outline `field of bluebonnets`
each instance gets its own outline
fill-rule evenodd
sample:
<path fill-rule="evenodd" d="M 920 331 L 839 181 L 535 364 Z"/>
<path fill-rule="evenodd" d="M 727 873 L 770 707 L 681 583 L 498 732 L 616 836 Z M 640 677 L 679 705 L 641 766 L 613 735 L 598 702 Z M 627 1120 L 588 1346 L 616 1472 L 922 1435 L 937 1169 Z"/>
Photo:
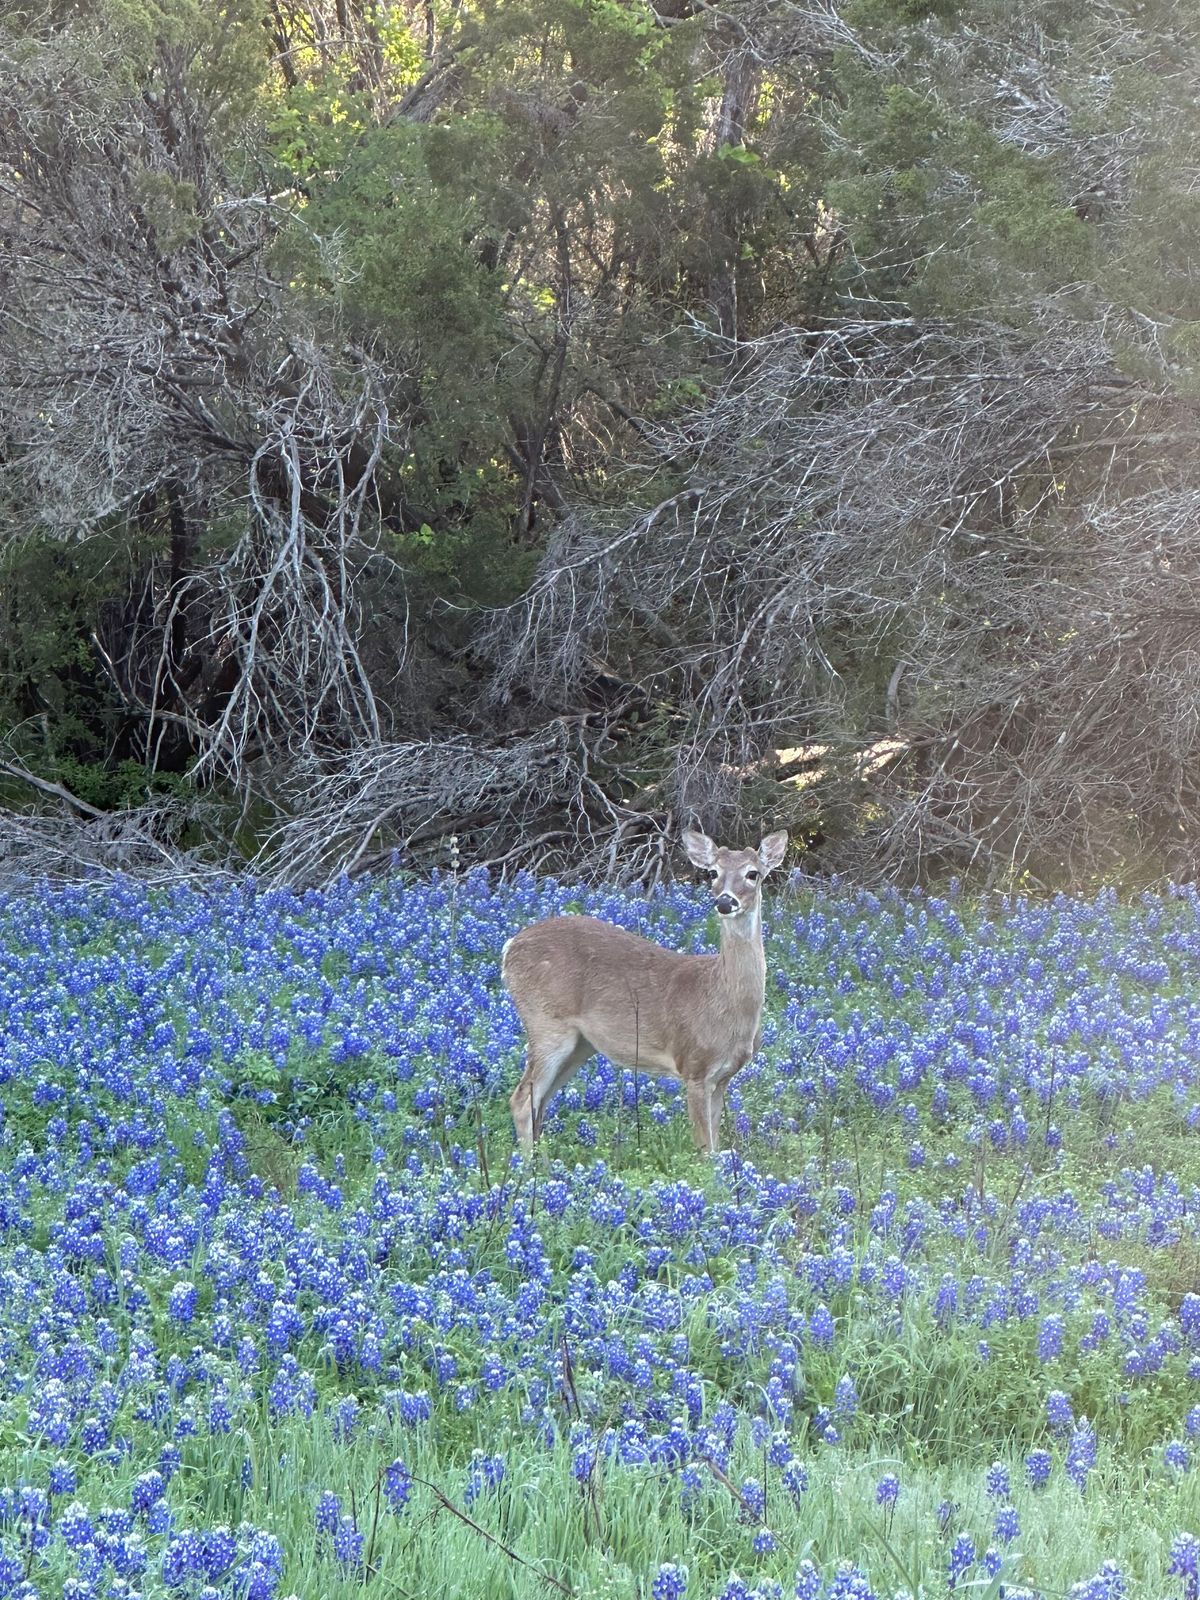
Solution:
<path fill-rule="evenodd" d="M 679 1094 L 597 1063 L 559 1097 L 535 1162 L 516 1157 L 505 1097 L 519 1068 L 519 1031 L 497 976 L 501 942 L 534 916 L 580 906 L 673 944 L 711 946 L 706 896 L 685 887 L 647 901 L 471 875 L 457 883 L 360 882 L 325 893 L 65 888 L 0 901 L 0 1595 L 237 1597 L 677 1597 L 1115 1596 L 1197 1598 L 1200 1577 L 1200 894 L 993 902 L 779 889 L 769 903 L 766 1049 L 731 1091 L 724 1154 L 711 1163 L 693 1153 Z"/>

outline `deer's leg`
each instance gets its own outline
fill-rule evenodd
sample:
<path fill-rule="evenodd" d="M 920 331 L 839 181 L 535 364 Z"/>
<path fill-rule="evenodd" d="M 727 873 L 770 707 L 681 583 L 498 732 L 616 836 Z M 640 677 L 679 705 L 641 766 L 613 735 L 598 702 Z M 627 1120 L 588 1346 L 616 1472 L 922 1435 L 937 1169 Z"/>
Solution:
<path fill-rule="evenodd" d="M 591 1053 L 590 1045 L 575 1059 L 586 1042 L 581 1040 L 577 1031 L 549 1038 L 529 1039 L 525 1070 L 510 1098 L 510 1106 L 518 1139 L 524 1149 L 529 1152 L 540 1132 L 545 1107 L 551 1094 L 567 1080 L 577 1065 Z"/>
<path fill-rule="evenodd" d="M 715 1151 L 720 1145 L 721 1124 L 726 1093 L 729 1084 L 750 1058 L 745 1057 L 719 1069 L 710 1080 L 708 1115 L 710 1149 Z"/>
<path fill-rule="evenodd" d="M 531 1053 L 527 1051 L 525 1069 L 510 1097 L 510 1108 L 518 1142 L 525 1152 L 529 1153 L 533 1147 L 533 1112 L 531 1060 Z"/>
<path fill-rule="evenodd" d="M 713 1145 L 709 1117 L 709 1105 L 710 1087 L 703 1076 L 687 1079 L 687 1108 L 696 1144 L 703 1153 L 712 1153 Z"/>
<path fill-rule="evenodd" d="M 537 1109 L 534 1133 L 535 1138 L 540 1137 L 544 1117 L 554 1096 L 563 1088 L 575 1073 L 595 1052 L 594 1048 L 586 1038 L 579 1036 L 575 1045 L 568 1055 L 559 1065 L 551 1078 L 543 1084 L 540 1102 Z"/>
<path fill-rule="evenodd" d="M 727 1081 L 719 1081 L 711 1088 L 708 1106 L 709 1150 L 714 1151 L 720 1148 L 721 1125 L 727 1085 Z"/>

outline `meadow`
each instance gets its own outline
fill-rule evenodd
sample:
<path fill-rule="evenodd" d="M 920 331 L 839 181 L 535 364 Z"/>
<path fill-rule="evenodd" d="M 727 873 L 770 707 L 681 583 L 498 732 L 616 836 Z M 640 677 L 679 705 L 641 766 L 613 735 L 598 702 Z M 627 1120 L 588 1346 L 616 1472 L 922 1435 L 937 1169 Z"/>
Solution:
<path fill-rule="evenodd" d="M 687 886 L 639 898 L 471 874 L 425 885 L 393 877 L 300 894 L 256 889 L 46 888 L 0 901 L 0 1596 L 342 1600 L 351 1596 L 547 1600 L 556 1595 L 661 1600 L 890 1600 L 906 1596 L 1200 1600 L 1200 893 L 1043 900 L 768 889 L 765 1049 L 729 1093 L 723 1154 L 697 1155 L 677 1090 L 594 1062 L 557 1098 L 534 1160 L 516 1155 L 506 1098 L 520 1068 L 520 1031 L 497 974 L 503 940 L 537 915 L 580 908 L 685 949 L 714 947 L 706 895 Z"/>

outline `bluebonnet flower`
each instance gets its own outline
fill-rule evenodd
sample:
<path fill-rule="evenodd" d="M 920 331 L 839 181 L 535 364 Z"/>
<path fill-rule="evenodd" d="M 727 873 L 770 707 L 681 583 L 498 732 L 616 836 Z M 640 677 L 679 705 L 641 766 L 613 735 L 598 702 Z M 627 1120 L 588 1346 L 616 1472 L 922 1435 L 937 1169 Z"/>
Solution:
<path fill-rule="evenodd" d="M 95 1528 L 87 1508 L 77 1501 L 69 1504 L 58 1518 L 58 1532 L 70 1549 L 78 1549 L 93 1543 L 95 1536 Z"/>
<path fill-rule="evenodd" d="M 105 1450 L 109 1443 L 109 1430 L 100 1418 L 88 1417 L 83 1423 L 80 1435 L 80 1446 L 86 1455 L 96 1455 Z"/>
<path fill-rule="evenodd" d="M 739 1487 L 739 1491 L 742 1509 L 741 1518 L 746 1521 L 758 1521 L 763 1517 L 765 1510 L 765 1492 L 762 1484 L 756 1478 L 745 1478 Z"/>
<path fill-rule="evenodd" d="M 398 1397 L 398 1405 L 400 1418 L 406 1425 L 413 1426 L 430 1419 L 432 1415 L 432 1407 L 428 1394 L 423 1392 L 415 1394 L 404 1391 Z"/>
<path fill-rule="evenodd" d="M 662 1563 L 652 1582 L 651 1589 L 652 1600 L 682 1600 L 686 1593 L 688 1578 L 687 1568 L 678 1566 L 674 1563 Z"/>
<path fill-rule="evenodd" d="M 1007 1500 L 1011 1498 L 1011 1486 L 1008 1472 L 1003 1463 L 997 1461 L 989 1468 L 986 1479 L 986 1491 L 989 1498 Z"/>
<path fill-rule="evenodd" d="M 334 1406 L 332 1414 L 332 1431 L 334 1439 L 340 1443 L 345 1443 L 350 1439 L 357 1425 L 361 1409 L 359 1402 L 354 1396 L 345 1396 Z"/>
<path fill-rule="evenodd" d="M 294 1356 L 289 1354 L 284 1356 L 268 1391 L 268 1406 L 272 1416 L 278 1418 L 295 1411 L 306 1417 L 311 1416 L 315 1405 L 315 1384 L 310 1374 L 299 1368 Z"/>
<path fill-rule="evenodd" d="M 170 1293 L 168 1305 L 168 1312 L 172 1320 L 184 1326 L 190 1325 L 194 1321 L 198 1297 L 198 1291 L 193 1283 L 184 1281 L 176 1284 Z"/>
<path fill-rule="evenodd" d="M 1061 1391 L 1055 1390 L 1047 1394 L 1046 1407 L 1047 1420 L 1052 1429 L 1061 1431 L 1071 1427 L 1075 1421 L 1069 1397 Z"/>
<path fill-rule="evenodd" d="M 832 1343 L 835 1331 L 834 1321 L 826 1306 L 822 1303 L 815 1308 L 809 1320 L 809 1332 L 813 1343 L 818 1347 L 824 1347 Z"/>
<path fill-rule="evenodd" d="M 795 1600 L 819 1600 L 824 1586 L 820 1572 L 811 1561 L 807 1559 L 801 1562 L 796 1574 L 794 1588 Z"/>
<path fill-rule="evenodd" d="M 353 1569 L 363 1566 L 364 1536 L 350 1516 L 342 1516 L 334 1533 L 333 1544 L 335 1560 L 344 1569 Z"/>
<path fill-rule="evenodd" d="M 168 1534 L 171 1530 L 174 1524 L 169 1504 L 165 1498 L 158 1498 L 146 1511 L 146 1527 L 149 1534 L 160 1536 Z"/>
<path fill-rule="evenodd" d="M 837 1569 L 832 1580 L 827 1584 L 824 1592 L 825 1600 L 876 1600 L 874 1592 L 871 1588 L 865 1575 L 857 1568 L 844 1562 Z"/>
<path fill-rule="evenodd" d="M 1093 1578 L 1082 1583 L 1073 1585 L 1069 1593 L 1069 1600 L 1125 1600 L 1128 1591 L 1123 1574 L 1115 1562 L 1105 1561 L 1100 1570 Z"/>
<path fill-rule="evenodd" d="M 1095 1433 L 1085 1417 L 1076 1425 L 1070 1438 L 1065 1465 L 1067 1473 L 1082 1494 L 1088 1477 L 1095 1463 L 1097 1442 Z"/>
<path fill-rule="evenodd" d="M 168 1588 L 180 1588 L 187 1584 L 189 1579 L 203 1577 L 206 1572 L 206 1548 L 203 1536 L 190 1530 L 186 1530 L 171 1539 L 163 1558 L 162 1570 L 163 1580 Z"/>
<path fill-rule="evenodd" d="M 853 1379 L 848 1375 L 844 1375 L 838 1381 L 835 1387 L 834 1402 L 834 1413 L 840 1417 L 853 1417 L 858 1406 L 858 1395 Z"/>
<path fill-rule="evenodd" d="M 889 1473 L 882 1476 L 877 1482 L 875 1492 L 876 1504 L 889 1509 L 895 1508 L 900 1491 L 900 1483 L 897 1476 Z"/>
<path fill-rule="evenodd" d="M 154 1503 L 162 1497 L 166 1485 L 162 1474 L 155 1469 L 140 1475 L 134 1482 L 131 1497 L 131 1504 L 134 1512 L 146 1513 Z"/>
<path fill-rule="evenodd" d="M 1181 1532 L 1173 1540 L 1170 1548 L 1169 1573 L 1184 1578 L 1183 1589 L 1185 1600 L 1200 1600 L 1200 1538 L 1188 1532 Z"/>
<path fill-rule="evenodd" d="M 896 1301 L 902 1297 L 908 1284 L 908 1272 L 899 1258 L 893 1255 L 888 1257 L 879 1273 L 879 1284 L 883 1293 L 889 1300 Z"/>
<path fill-rule="evenodd" d="M 208 1579 L 215 1582 L 227 1574 L 232 1567 L 238 1552 L 237 1538 L 228 1527 L 218 1527 L 206 1529 L 201 1537 L 202 1545 L 202 1570 Z"/>
<path fill-rule="evenodd" d="M 318 1496 L 314 1517 L 317 1530 L 332 1535 L 337 1529 L 341 1516 L 341 1498 L 331 1490 L 325 1490 Z"/>
<path fill-rule="evenodd" d="M 1004 1543 L 1010 1543 L 1019 1536 L 1020 1530 L 1019 1518 L 1016 1509 L 1011 1506 L 1004 1506 L 997 1509 L 994 1520 L 994 1537 Z"/>
<path fill-rule="evenodd" d="M 1043 1318 L 1039 1332 L 1038 1345 L 1038 1357 L 1040 1361 L 1045 1362 L 1052 1360 L 1061 1354 L 1064 1329 L 1063 1318 L 1057 1314 L 1050 1314 Z"/>
<path fill-rule="evenodd" d="M 1042 1488 L 1049 1479 L 1052 1466 L 1052 1458 L 1049 1452 L 1043 1449 L 1034 1449 L 1025 1456 L 1026 1477 L 1031 1488 L 1036 1489 Z"/>
<path fill-rule="evenodd" d="M 950 1588 L 955 1588 L 958 1582 L 976 1562 L 976 1552 L 974 1543 L 970 1537 L 964 1534 L 957 1537 L 947 1557 L 947 1581 Z"/>
<path fill-rule="evenodd" d="M 499 1455 L 489 1456 L 477 1448 L 473 1453 L 464 1496 L 465 1501 L 469 1506 L 483 1491 L 497 1488 L 503 1479 L 506 1468 L 505 1458 Z"/>
<path fill-rule="evenodd" d="M 390 1509 L 398 1513 L 408 1504 L 412 1489 L 412 1475 L 403 1461 L 397 1458 L 384 1471 L 382 1481 L 383 1495 Z"/>

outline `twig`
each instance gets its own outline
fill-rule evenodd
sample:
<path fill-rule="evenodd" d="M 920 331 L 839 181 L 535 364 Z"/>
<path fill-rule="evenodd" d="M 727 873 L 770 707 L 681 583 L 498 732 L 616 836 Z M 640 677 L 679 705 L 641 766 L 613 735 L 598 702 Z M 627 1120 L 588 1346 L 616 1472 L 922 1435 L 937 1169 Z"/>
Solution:
<path fill-rule="evenodd" d="M 414 1475 L 412 1481 L 431 1491 L 440 1506 L 521 1567 L 530 1571 L 545 1584 L 564 1595 L 573 1596 L 575 1591 L 534 1565 L 481 1526 L 464 1511 L 453 1503 L 435 1484 Z"/>

